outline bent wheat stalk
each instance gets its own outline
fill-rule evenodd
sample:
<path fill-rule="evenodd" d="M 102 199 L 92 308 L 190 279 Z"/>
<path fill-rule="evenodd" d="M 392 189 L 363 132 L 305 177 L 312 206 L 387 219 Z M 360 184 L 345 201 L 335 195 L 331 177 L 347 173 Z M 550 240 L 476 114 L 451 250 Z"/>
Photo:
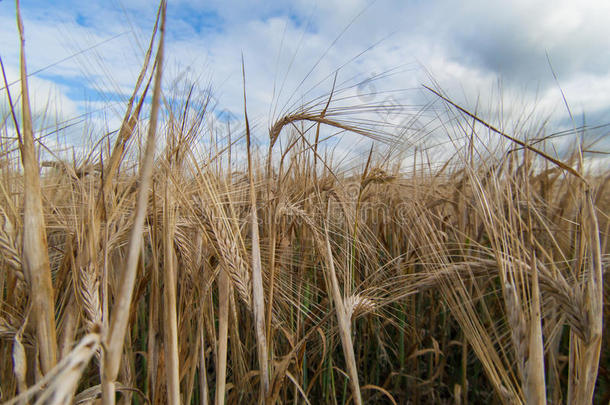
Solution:
<path fill-rule="evenodd" d="M 585 275 L 586 279 L 584 288 L 585 308 L 588 320 L 586 339 L 581 339 L 575 332 L 570 335 L 570 365 L 568 385 L 568 403 L 572 404 L 583 405 L 592 403 L 598 373 L 601 350 L 603 325 L 603 274 L 599 228 L 596 211 L 591 194 L 591 190 L 587 189 L 584 193 L 584 222 L 591 250 L 590 257 L 590 267 Z"/>
<path fill-rule="evenodd" d="M 23 403 L 33 396 L 38 395 L 35 405 L 59 405 L 72 403 L 80 378 L 91 358 L 98 349 L 100 345 L 101 333 L 101 328 L 99 323 L 92 328 L 91 333 L 83 337 L 76 347 L 52 369 L 48 372 L 46 376 L 26 391 L 7 402 L 3 405 L 10 405 L 18 403 Z"/>
<path fill-rule="evenodd" d="M 107 348 L 105 352 L 102 385 L 102 401 L 104 405 L 113 405 L 115 401 L 115 387 L 114 383 L 118 374 L 125 336 L 128 324 L 131 303 L 143 236 L 143 228 L 147 207 L 152 175 L 155 150 L 155 140 L 160 101 L 163 60 L 166 13 L 166 2 L 161 0 L 161 17 L 160 36 L 156 60 L 156 69 L 150 119 L 144 157 L 140 173 L 140 186 L 137 199 L 134 224 L 130 236 L 128 257 L 123 270 L 119 291 L 111 318 L 110 330 L 107 339 Z"/>
<path fill-rule="evenodd" d="M 362 405 L 362 400 L 359 383 L 353 344 L 350 333 L 351 328 L 350 323 L 351 314 L 347 313 L 339 287 L 331 248 L 326 224 L 324 228 L 325 234 L 325 244 L 327 259 L 327 269 L 330 280 L 332 297 L 334 302 L 337 318 L 339 325 L 339 331 L 349 378 L 354 401 L 356 405 Z"/>
<path fill-rule="evenodd" d="M 584 275 L 584 286 L 581 292 L 584 297 L 584 308 L 588 321 L 585 340 L 579 337 L 575 330 L 571 329 L 570 340 L 569 371 L 567 394 L 567 402 L 571 404 L 590 404 L 593 398 L 600 360 L 603 322 L 603 284 L 601 250 L 601 244 L 596 210 L 592 197 L 591 185 L 579 170 L 555 158 L 523 141 L 501 131 L 431 88 L 423 86 L 427 89 L 452 106 L 497 134 L 552 163 L 582 182 L 581 196 L 583 207 L 583 234 L 587 235 L 588 248 L 590 249 L 589 268 Z M 538 290 L 538 276 L 536 268 L 533 264 L 532 269 L 534 277 L 532 278 L 534 295 L 532 301 L 531 312 L 534 330 L 530 342 L 530 348 L 534 348 L 535 352 L 529 354 L 535 356 L 534 361 L 530 361 L 530 368 L 536 366 L 537 370 L 530 370 L 536 374 L 529 383 L 531 387 L 541 385 L 544 381 L 544 373 L 543 354 L 541 346 L 541 332 L 539 322 L 540 316 Z M 544 393 L 539 388 L 528 390 L 528 394 L 533 394 L 532 402 L 542 403 L 546 401 Z M 582 152 L 579 148 L 576 152 L 582 163 Z"/>

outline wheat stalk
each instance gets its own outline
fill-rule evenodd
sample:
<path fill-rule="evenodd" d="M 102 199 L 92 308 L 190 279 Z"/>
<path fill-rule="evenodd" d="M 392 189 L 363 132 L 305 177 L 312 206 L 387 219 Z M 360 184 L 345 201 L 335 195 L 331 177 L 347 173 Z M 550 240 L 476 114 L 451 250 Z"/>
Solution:
<path fill-rule="evenodd" d="M 30 105 L 26 65 L 24 29 L 20 11 L 19 0 L 16 1 L 17 23 L 21 42 L 20 51 L 20 67 L 23 133 L 19 135 L 19 142 L 24 174 L 24 211 L 22 241 L 22 262 L 24 275 L 30 287 L 30 296 L 32 300 L 32 312 L 36 322 L 36 327 L 42 372 L 47 373 L 57 362 L 57 341 L 54 308 L 54 291 L 52 282 L 42 202 L 39 167 L 34 142 L 34 135 L 32 117 Z"/>
<path fill-rule="evenodd" d="M 174 245 L 176 222 L 175 224 L 176 209 L 174 200 L 172 196 L 173 189 L 169 175 L 165 180 L 165 187 L 162 225 L 164 230 L 162 239 L 164 264 L 163 274 L 164 286 L 163 292 L 164 310 L 164 343 L 166 363 L 166 372 L 167 398 L 168 404 L 176 405 L 180 404 L 180 376 L 178 350 L 177 302 L 176 296 L 177 280 L 177 263 Z"/>
<path fill-rule="evenodd" d="M 246 127 L 247 154 L 248 166 L 250 199 L 251 213 L 252 263 L 252 306 L 255 324 L 258 358 L 261 375 L 261 402 L 265 404 L 269 396 L 270 384 L 267 339 L 265 325 L 264 296 L 260 250 L 259 226 L 258 221 L 257 204 L 251 146 L 251 137 L 246 105 L 246 86 L 244 61 L 242 56 L 242 67 L 245 123 Z"/>

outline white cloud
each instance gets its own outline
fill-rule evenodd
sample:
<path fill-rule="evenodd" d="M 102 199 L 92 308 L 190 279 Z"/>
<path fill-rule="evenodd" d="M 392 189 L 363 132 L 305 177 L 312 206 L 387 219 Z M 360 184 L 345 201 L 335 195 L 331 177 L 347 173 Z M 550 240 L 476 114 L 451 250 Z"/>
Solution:
<path fill-rule="evenodd" d="M 180 0 L 169 4 L 166 85 L 186 71 L 191 78 L 199 78 L 202 84 L 212 83 L 218 111 L 227 109 L 240 118 L 243 111 L 241 52 L 245 61 L 250 120 L 259 124 L 257 134 L 264 139 L 269 118 L 277 106 L 276 117 L 283 108 L 323 95 L 331 89 L 333 71 L 342 66 L 338 79 L 345 89 L 368 77 L 401 67 L 373 84 L 378 94 L 369 102 L 385 102 L 387 95 L 383 90 L 412 89 L 429 82 L 428 72 L 449 95 L 472 110 L 477 105 L 491 118 L 518 116 L 538 105 L 542 115 L 555 111 L 558 120 L 565 118 L 566 112 L 544 55 L 547 50 L 569 102 L 577 111 L 590 111 L 601 120 L 610 119 L 610 50 L 605 43 L 610 35 L 610 25 L 604 19 L 610 12 L 608 2 L 595 1 L 487 2 L 474 1 L 454 2 L 346 1 L 337 0 L 281 2 L 277 1 L 211 1 Z M 64 115 L 84 113 L 81 94 L 90 94 L 89 108 L 103 104 L 105 100 L 116 103 L 126 99 L 135 81 L 154 20 L 156 7 L 148 1 L 112 2 L 67 2 L 56 2 L 54 8 L 24 8 L 30 72 L 37 70 L 125 31 L 124 35 L 48 70 L 40 77 L 60 83 L 58 101 Z M 12 7 L 3 1 L 0 5 L 0 45 L 4 62 L 14 73 L 17 66 L 17 38 Z M 400 103 L 419 104 L 430 99 L 429 93 L 406 90 L 391 94 Z M 120 123 L 121 103 L 109 110 L 111 127 Z M 34 79 L 31 83 L 36 94 L 45 95 L 44 79 L 39 86 Z M 76 84 L 89 86 L 89 90 L 75 88 Z"/>

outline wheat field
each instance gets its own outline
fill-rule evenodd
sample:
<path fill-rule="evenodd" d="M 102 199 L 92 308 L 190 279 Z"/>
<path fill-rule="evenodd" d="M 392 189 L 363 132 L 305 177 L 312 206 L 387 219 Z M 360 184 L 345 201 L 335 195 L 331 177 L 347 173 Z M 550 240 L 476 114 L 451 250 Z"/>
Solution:
<path fill-rule="evenodd" d="M 381 105 L 335 107 L 338 88 L 281 116 L 255 144 L 247 116 L 246 65 L 244 69 L 244 130 L 216 138 L 208 132 L 209 100 L 191 98 L 192 88 L 174 99 L 161 90 L 164 62 L 165 4 L 162 0 L 142 68 L 119 130 L 112 138 L 103 134 L 89 152 L 71 159 L 41 158 L 52 155 L 32 124 L 22 35 L 20 90 L 11 95 L 5 74 L 3 93 L 13 107 L 2 120 L 0 154 L 0 400 L 8 404 L 252 404 L 546 404 L 607 404 L 610 399 L 610 336 L 603 333 L 610 316 L 607 266 L 610 259 L 610 168 L 591 164 L 590 144 L 575 141 L 568 152 L 556 157 L 547 146 L 559 134 L 534 121 L 506 133 L 452 100 L 436 87 L 426 88 L 466 141 L 440 163 L 423 150 L 410 151 L 410 164 L 405 163 L 399 128 L 358 115 L 385 108 Z M 325 141 L 329 130 L 372 139 L 370 152 L 347 169 Z M 590 129 L 578 126 L 566 135 L 585 133 Z M 447 141 L 457 137 L 447 129 Z"/>

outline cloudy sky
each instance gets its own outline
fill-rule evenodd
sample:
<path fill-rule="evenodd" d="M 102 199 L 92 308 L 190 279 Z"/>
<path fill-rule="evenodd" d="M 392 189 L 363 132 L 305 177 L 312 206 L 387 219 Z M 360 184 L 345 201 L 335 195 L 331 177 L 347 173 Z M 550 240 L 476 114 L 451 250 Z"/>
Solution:
<path fill-rule="evenodd" d="M 168 8 L 166 73 L 164 83 L 166 93 L 175 83 L 198 81 L 202 89 L 211 85 L 215 117 L 240 121 L 243 114 L 241 55 L 245 61 L 249 114 L 260 130 L 282 114 L 329 92 L 335 73 L 347 100 L 367 103 L 413 105 L 415 111 L 431 97 L 420 85 L 433 83 L 466 107 L 488 113 L 490 119 L 528 114 L 533 106 L 542 117 L 552 113 L 552 122 L 559 129 L 568 124 L 568 113 L 561 96 L 560 87 L 578 124 L 596 125 L 610 123 L 610 23 L 610 1 L 500 1 L 298 0 L 292 1 L 170 0 Z M 26 0 L 22 2 L 34 110 L 52 115 L 59 121 L 78 122 L 82 114 L 114 131 L 139 70 L 155 18 L 156 3 L 144 0 L 62 1 Z M 15 3 L 0 0 L 0 52 L 10 83 L 18 78 L 18 37 L 15 21 Z M 5 90 L 1 91 L 2 114 L 6 113 Z M 18 85 L 10 88 L 18 94 Z M 550 65 L 558 77 L 555 81 Z"/>

